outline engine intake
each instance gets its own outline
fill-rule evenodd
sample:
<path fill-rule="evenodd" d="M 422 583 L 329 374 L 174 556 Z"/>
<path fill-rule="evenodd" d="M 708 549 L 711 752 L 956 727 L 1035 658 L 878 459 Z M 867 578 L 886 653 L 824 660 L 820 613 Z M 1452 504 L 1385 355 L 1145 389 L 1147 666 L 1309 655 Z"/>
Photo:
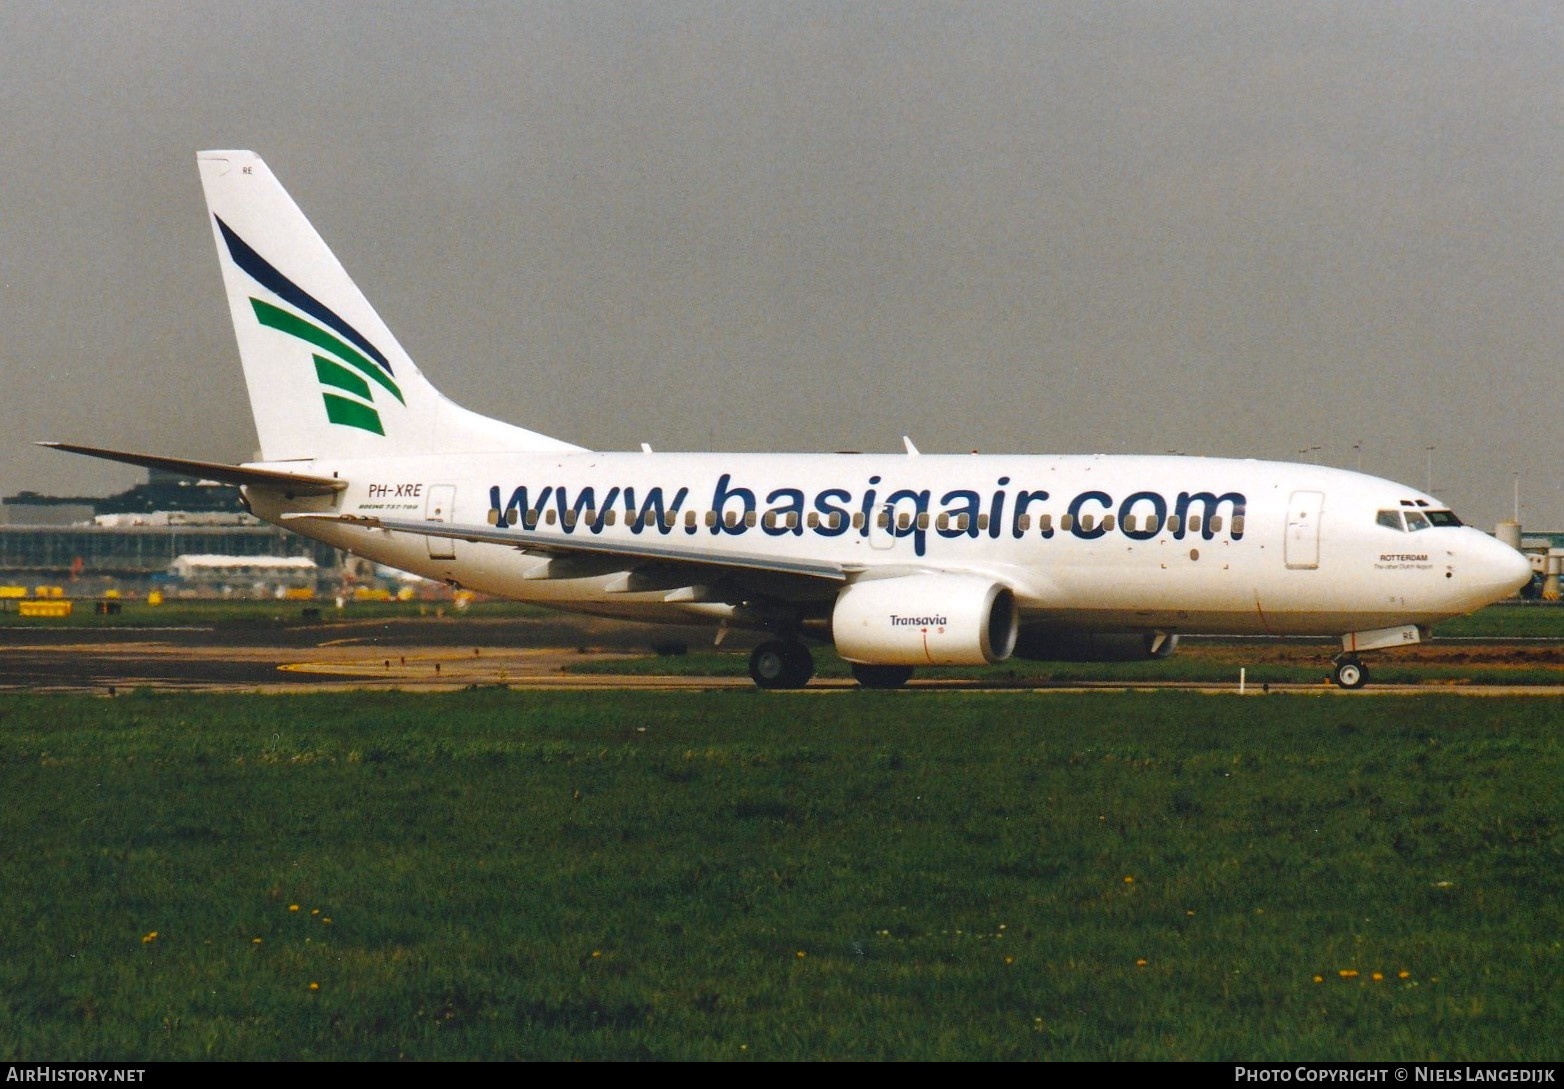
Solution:
<path fill-rule="evenodd" d="M 946 575 L 911 575 L 857 582 L 841 590 L 832 614 L 832 634 L 839 655 L 853 663 L 913 666 L 990 664 L 1008 659 L 1014 649 L 1018 630 L 1018 615 L 1012 590 L 1000 584 L 978 576 Z"/>

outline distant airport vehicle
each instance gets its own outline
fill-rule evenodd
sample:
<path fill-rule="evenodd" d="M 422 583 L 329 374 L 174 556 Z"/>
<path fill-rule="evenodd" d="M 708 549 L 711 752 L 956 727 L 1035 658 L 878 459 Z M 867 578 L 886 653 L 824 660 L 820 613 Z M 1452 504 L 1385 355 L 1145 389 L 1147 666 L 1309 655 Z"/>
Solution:
<path fill-rule="evenodd" d="M 597 452 L 474 413 L 447 400 L 424 377 L 263 161 L 251 151 L 207 151 L 197 156 L 259 439 L 260 461 L 234 466 L 59 443 L 61 449 L 238 484 L 255 515 L 373 561 L 490 595 L 612 617 L 768 631 L 749 661 L 752 679 L 763 688 L 802 687 L 814 673 L 808 641 L 831 641 L 864 687 L 898 687 L 920 666 L 994 664 L 1013 657 L 1099 661 L 1169 655 L 1182 634 L 1340 636 L 1333 677 L 1345 689 L 1367 682 L 1360 652 L 1420 643 L 1434 625 L 1512 594 L 1533 576 L 1527 559 L 1412 487 L 1319 465 L 1177 456 L 922 455 L 908 439 L 898 455 Z"/>

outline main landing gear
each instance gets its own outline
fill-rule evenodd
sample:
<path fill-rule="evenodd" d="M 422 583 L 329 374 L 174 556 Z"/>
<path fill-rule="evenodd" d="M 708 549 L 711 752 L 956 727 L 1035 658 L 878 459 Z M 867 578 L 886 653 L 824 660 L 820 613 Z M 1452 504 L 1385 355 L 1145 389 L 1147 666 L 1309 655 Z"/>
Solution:
<path fill-rule="evenodd" d="M 1333 680 L 1342 689 L 1359 689 L 1369 682 L 1369 670 L 1355 655 L 1345 654 L 1334 659 Z"/>
<path fill-rule="evenodd" d="M 800 688 L 806 685 L 814 673 L 814 661 L 808 649 L 802 643 L 780 640 L 770 640 L 756 647 L 750 658 L 749 672 L 756 685 L 764 689 L 779 689 Z"/>

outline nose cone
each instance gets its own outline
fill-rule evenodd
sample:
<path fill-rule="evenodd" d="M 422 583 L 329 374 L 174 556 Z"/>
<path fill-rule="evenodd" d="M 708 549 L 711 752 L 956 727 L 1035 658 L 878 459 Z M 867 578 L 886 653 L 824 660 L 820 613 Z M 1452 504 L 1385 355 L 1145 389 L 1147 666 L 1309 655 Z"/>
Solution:
<path fill-rule="evenodd" d="M 1472 610 L 1511 596 L 1534 577 L 1530 560 L 1520 552 L 1504 543 L 1474 530 L 1477 537 L 1471 549 L 1467 551 L 1458 570 L 1464 590 L 1470 595 Z"/>

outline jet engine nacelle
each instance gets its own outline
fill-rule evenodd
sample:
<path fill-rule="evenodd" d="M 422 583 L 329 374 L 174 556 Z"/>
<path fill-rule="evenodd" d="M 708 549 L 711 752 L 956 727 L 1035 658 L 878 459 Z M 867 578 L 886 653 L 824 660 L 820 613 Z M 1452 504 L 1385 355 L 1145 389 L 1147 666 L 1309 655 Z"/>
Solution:
<path fill-rule="evenodd" d="M 1159 659 L 1171 656 L 1177 648 L 1178 635 L 1157 636 L 1152 633 L 1109 633 L 1063 632 L 1028 627 L 1020 632 L 1013 656 L 1020 659 L 1038 661 L 1077 662 L 1105 662 Z"/>
<path fill-rule="evenodd" d="M 982 665 L 1006 660 L 1014 649 L 1019 624 L 1013 592 L 1003 585 L 981 577 L 933 574 L 862 580 L 841 590 L 832 615 L 832 634 L 839 655 L 851 662 L 881 665 Z"/>

